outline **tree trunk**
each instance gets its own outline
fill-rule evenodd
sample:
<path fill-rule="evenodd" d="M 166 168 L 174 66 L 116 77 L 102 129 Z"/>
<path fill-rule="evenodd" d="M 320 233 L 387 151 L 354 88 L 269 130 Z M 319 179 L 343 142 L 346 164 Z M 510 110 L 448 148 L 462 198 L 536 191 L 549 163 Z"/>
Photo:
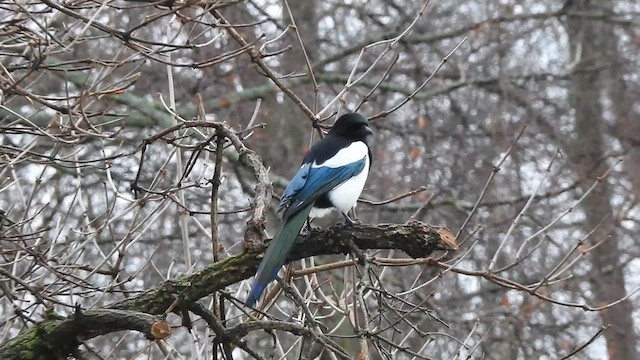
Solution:
<path fill-rule="evenodd" d="M 603 45 L 609 40 L 606 30 L 611 25 L 586 17 L 568 15 L 567 25 L 572 51 L 572 62 L 579 57 L 575 68 L 571 75 L 570 98 L 571 105 L 575 112 L 575 139 L 568 150 L 580 177 L 588 180 L 583 183 L 583 190 L 590 186 L 597 176 L 602 175 L 607 168 L 604 132 L 603 107 L 600 100 L 602 95 L 606 73 L 602 67 L 609 65 L 602 51 Z M 598 227 L 591 237 L 592 244 L 608 239 L 605 244 L 591 253 L 592 266 L 590 282 L 597 305 L 605 305 L 624 297 L 626 293 L 622 266 L 620 260 L 622 254 L 619 248 L 612 208 L 610 201 L 612 193 L 608 178 L 604 180 L 586 200 L 581 204 L 585 215 L 585 232 Z M 637 340 L 632 318 L 632 307 L 629 301 L 625 301 L 600 312 L 602 324 L 611 326 L 604 334 L 610 359 L 638 359 L 638 353 L 635 347 Z M 604 7 L 611 7 L 610 1 L 583 0 L 572 2 L 568 12 L 585 13 L 602 12 Z"/>

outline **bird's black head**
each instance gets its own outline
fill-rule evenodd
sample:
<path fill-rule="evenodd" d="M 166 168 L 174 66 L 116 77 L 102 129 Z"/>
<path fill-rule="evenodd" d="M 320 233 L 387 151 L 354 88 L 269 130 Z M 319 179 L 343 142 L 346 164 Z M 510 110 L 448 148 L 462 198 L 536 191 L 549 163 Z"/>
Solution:
<path fill-rule="evenodd" d="M 373 134 L 373 132 L 369 126 L 368 120 L 360 114 L 356 113 L 348 113 L 341 116 L 336 122 L 330 132 L 330 133 L 353 140 L 357 140 L 367 142 L 367 138 Z"/>

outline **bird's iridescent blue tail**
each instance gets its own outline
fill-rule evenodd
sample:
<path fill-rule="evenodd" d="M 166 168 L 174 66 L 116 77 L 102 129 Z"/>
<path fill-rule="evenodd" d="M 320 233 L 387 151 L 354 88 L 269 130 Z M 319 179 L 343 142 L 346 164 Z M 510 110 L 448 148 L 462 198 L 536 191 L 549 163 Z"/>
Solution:
<path fill-rule="evenodd" d="M 275 279 L 279 270 L 284 263 L 294 243 L 310 213 L 313 204 L 309 204 L 288 218 L 284 219 L 280 228 L 269 245 L 265 255 L 260 264 L 258 269 L 250 292 L 245 302 L 248 307 L 253 307 L 259 299 L 268 284 Z"/>

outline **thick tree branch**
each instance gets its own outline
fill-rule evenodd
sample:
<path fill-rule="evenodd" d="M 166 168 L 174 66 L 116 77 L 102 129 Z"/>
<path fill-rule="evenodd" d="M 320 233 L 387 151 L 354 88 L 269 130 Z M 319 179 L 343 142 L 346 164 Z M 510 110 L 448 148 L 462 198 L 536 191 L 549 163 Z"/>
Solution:
<path fill-rule="evenodd" d="M 160 339 L 168 336 L 168 332 L 154 332 L 154 329 L 163 329 L 164 322 L 154 315 L 161 315 L 174 304 L 173 311 L 191 310 L 198 300 L 216 291 L 253 276 L 263 255 L 264 247 L 255 250 L 249 249 L 242 253 L 216 263 L 197 273 L 166 282 L 159 287 L 122 301 L 109 305 L 104 309 L 79 312 L 62 320 L 45 320 L 0 347 L 0 359 L 61 359 L 75 351 L 82 340 L 120 330 L 134 330 L 142 332 L 148 339 Z M 398 249 L 415 258 L 428 256 L 436 250 L 453 250 L 450 242 L 442 236 L 441 228 L 430 226 L 420 222 L 412 222 L 407 224 L 347 225 L 338 225 L 300 237 L 288 258 L 287 263 L 311 256 L 350 253 L 348 241 L 352 241 L 361 249 Z M 239 332 L 248 331 L 235 329 Z"/>
<path fill-rule="evenodd" d="M 125 310 L 106 309 L 82 311 L 78 310 L 74 314 L 64 319 L 55 319 L 42 321 L 0 347 L 0 359 L 11 360 L 25 360 L 36 359 L 40 360 L 57 359 L 66 359 L 68 355 L 76 351 L 82 341 L 101 335 L 122 330 L 134 330 L 142 333 L 150 340 L 164 339 L 170 335 L 170 327 L 166 322 L 156 316 L 135 311 Z"/>
<path fill-rule="evenodd" d="M 346 241 L 352 240 L 361 249 L 398 249 L 415 258 L 429 256 L 433 251 L 450 248 L 443 240 L 438 232 L 439 228 L 430 226 L 420 222 L 412 222 L 404 225 L 398 224 L 360 225 L 349 226 L 337 225 L 321 231 L 313 231 L 310 235 L 299 238 L 286 262 L 290 262 L 312 256 L 347 253 L 351 251 Z M 134 310 L 154 314 L 161 314 L 178 298 L 184 307 L 215 291 L 253 276 L 263 255 L 262 251 L 249 250 L 241 254 L 226 259 L 195 274 L 166 282 L 160 287 L 111 305 L 107 308 Z"/>

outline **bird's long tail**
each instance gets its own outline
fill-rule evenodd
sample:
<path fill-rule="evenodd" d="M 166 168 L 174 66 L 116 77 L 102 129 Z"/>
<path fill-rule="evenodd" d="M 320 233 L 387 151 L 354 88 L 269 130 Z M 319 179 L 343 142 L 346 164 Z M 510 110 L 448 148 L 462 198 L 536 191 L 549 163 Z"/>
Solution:
<path fill-rule="evenodd" d="M 266 252 L 266 253 L 259 266 L 250 292 L 245 302 L 247 306 L 253 307 L 258 300 L 268 284 L 275 279 L 279 270 L 284 263 L 312 208 L 312 203 L 308 206 L 301 209 L 290 217 L 283 220 L 281 227 L 274 237 Z"/>

